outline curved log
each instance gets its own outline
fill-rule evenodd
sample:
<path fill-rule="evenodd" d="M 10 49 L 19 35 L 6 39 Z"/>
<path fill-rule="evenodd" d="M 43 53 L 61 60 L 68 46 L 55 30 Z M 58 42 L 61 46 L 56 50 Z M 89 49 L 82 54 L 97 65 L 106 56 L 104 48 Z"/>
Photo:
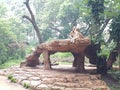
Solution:
<path fill-rule="evenodd" d="M 47 69 L 51 69 L 50 56 L 50 55 L 55 53 L 58 52 L 70 52 L 75 54 L 75 58 L 77 62 L 76 70 L 80 72 L 84 71 L 84 51 L 86 47 L 90 44 L 90 42 L 89 38 L 85 38 L 83 39 L 78 43 L 80 44 L 75 44 L 70 41 L 70 39 L 61 40 L 57 40 L 47 43 L 43 43 L 37 46 L 37 47 L 33 54 L 29 55 L 26 59 L 26 66 L 34 67 L 35 66 L 39 64 L 39 57 L 42 53 L 43 54 L 44 62 L 44 68 Z"/>

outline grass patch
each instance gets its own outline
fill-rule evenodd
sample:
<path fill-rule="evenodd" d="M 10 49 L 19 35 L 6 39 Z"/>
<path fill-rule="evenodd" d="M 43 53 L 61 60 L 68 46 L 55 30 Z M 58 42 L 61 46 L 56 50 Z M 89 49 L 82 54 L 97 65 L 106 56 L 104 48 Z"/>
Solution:
<path fill-rule="evenodd" d="M 24 87 L 27 89 L 31 86 L 27 83 L 24 83 L 23 86 Z"/>
<path fill-rule="evenodd" d="M 11 81 L 12 83 L 16 83 L 17 82 L 15 78 L 12 78 Z"/>
<path fill-rule="evenodd" d="M 59 58 L 57 57 L 62 58 L 73 56 L 72 55 L 72 54 L 68 52 L 64 52 L 64 53 L 59 52 L 57 53 L 56 53 L 52 55 L 51 54 L 51 58 L 57 58 L 55 57 Z"/>
<path fill-rule="evenodd" d="M 9 76 L 8 74 L 8 78 L 12 83 L 16 83 L 17 82 L 15 78 L 10 74 Z"/>
<path fill-rule="evenodd" d="M 57 62 L 61 65 L 72 65 L 72 63 L 70 62 Z"/>
<path fill-rule="evenodd" d="M 0 69 L 3 69 L 8 68 L 15 65 L 20 65 L 20 62 L 24 60 L 21 59 L 19 60 L 9 60 L 5 62 L 5 63 L 0 65 Z"/>
<path fill-rule="evenodd" d="M 8 79 L 10 80 L 14 77 L 11 75 L 12 74 L 8 75 Z"/>

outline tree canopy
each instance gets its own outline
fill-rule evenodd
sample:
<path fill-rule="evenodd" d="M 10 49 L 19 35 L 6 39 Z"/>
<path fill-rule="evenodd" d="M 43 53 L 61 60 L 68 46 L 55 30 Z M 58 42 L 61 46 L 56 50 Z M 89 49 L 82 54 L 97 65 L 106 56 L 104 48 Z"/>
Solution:
<path fill-rule="evenodd" d="M 43 38 L 43 42 L 48 41 L 52 39 L 63 39 L 68 38 L 68 35 L 71 30 L 73 26 L 77 25 L 80 27 L 80 31 L 85 35 L 90 37 L 90 38 L 96 42 L 99 41 L 106 41 L 106 37 L 109 38 L 107 42 L 108 43 L 110 43 L 110 41 L 114 40 L 114 42 L 119 42 L 120 34 L 119 26 L 120 14 L 120 10 L 119 12 L 120 6 L 120 1 L 118 0 L 67 0 L 27 0 L 34 16 L 34 19 L 39 30 L 41 36 L 39 37 Z M 35 45 L 39 43 L 38 40 L 37 34 L 34 29 L 30 21 L 21 18 L 25 15 L 30 17 L 31 18 L 30 14 L 28 10 L 23 2 L 25 3 L 26 0 L 19 0 L 21 1 L 15 0 L 1 0 L 0 3 L 0 40 L 1 46 L 5 48 L 5 49 L 1 48 L 3 50 L 7 53 L 8 49 L 6 47 L 10 44 L 14 42 L 18 43 L 18 44 L 23 41 L 31 43 L 29 44 L 31 45 Z M 106 32 L 107 30 L 107 35 L 105 34 Z"/>

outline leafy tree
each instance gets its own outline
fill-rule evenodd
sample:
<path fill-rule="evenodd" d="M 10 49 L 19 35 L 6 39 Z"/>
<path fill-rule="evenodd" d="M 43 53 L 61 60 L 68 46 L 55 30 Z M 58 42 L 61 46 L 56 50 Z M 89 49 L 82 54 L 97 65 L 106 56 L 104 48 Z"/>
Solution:
<path fill-rule="evenodd" d="M 3 1 L 1 4 L 0 2 L 0 18 L 2 18 L 6 16 L 6 12 L 7 10 L 6 5 Z"/>
<path fill-rule="evenodd" d="M 11 41 L 16 40 L 16 36 L 13 32 L 9 31 L 11 30 L 11 26 L 10 26 L 8 21 L 3 19 L 0 19 L 0 35 L 1 39 L 0 37 L 0 42 L 5 44 L 6 45 L 11 42 Z"/>
<path fill-rule="evenodd" d="M 111 40 L 113 40 L 116 44 L 114 45 L 115 47 L 111 51 L 109 56 L 108 63 L 109 63 L 109 66 L 108 67 L 110 68 L 114 62 L 117 61 L 117 58 L 119 56 L 120 53 L 120 29 L 119 29 L 119 26 L 120 26 L 120 15 L 118 17 L 116 17 L 113 20 L 112 24 L 111 24 L 111 28 L 112 30 L 110 31 L 110 38 L 111 38 Z M 120 65 L 120 61 L 119 61 L 119 65 Z M 119 67 L 120 67 L 120 66 Z"/>
<path fill-rule="evenodd" d="M 45 41 L 50 38 L 56 38 L 57 35 L 57 38 L 59 34 L 61 29 L 60 29 L 61 27 L 59 23 L 60 23 L 59 18 L 58 20 L 57 16 L 59 9 L 60 6 L 63 1 L 64 0 L 53 0 L 55 1 L 49 0 L 45 0 L 44 2 L 41 0 L 39 0 L 38 4 L 37 2 L 37 0 L 35 4 L 37 4 L 35 7 L 36 7 L 36 11 L 38 15 L 37 17 L 37 21 L 42 32 L 44 41 Z M 41 5 L 41 7 L 38 6 Z M 45 33 L 48 32 L 50 33 Z"/>
<path fill-rule="evenodd" d="M 89 0 L 88 2 L 88 6 L 92 7 L 91 8 L 91 11 L 92 17 L 94 21 L 94 23 L 99 24 L 100 24 L 100 18 L 101 20 L 100 15 L 100 14 L 104 13 L 104 7 L 105 9 L 104 4 L 104 0 Z"/>
<path fill-rule="evenodd" d="M 61 32 L 61 33 L 60 37 L 63 38 L 67 38 L 67 36 L 66 36 L 70 31 L 73 26 L 77 25 L 77 20 L 79 16 L 79 8 L 74 4 L 72 0 L 65 0 L 60 6 L 58 16 L 59 20 L 60 18 L 61 26 L 65 27 L 64 28 Z"/>
<path fill-rule="evenodd" d="M 0 38 L 1 36 L 0 41 L 0 57 L 1 55 L 0 60 L 0 64 L 5 62 L 8 58 L 8 53 L 7 52 L 8 50 L 7 45 L 11 42 L 17 39 L 16 38 L 16 37 L 13 32 L 10 31 L 10 27 L 8 22 L 7 21 L 7 20 L 0 19 Z"/>
<path fill-rule="evenodd" d="M 23 16 L 20 14 L 24 12 L 18 12 L 20 11 L 19 7 L 21 7 L 21 4 L 18 5 L 19 2 L 16 2 L 16 0 L 12 1 L 14 2 L 6 1 L 0 2 L 1 6 L 0 11 L 2 13 L 0 17 L 0 38 L 1 36 L 0 41 L 1 45 L 0 52 L 1 57 L 0 58 L 0 62 L 3 63 L 7 60 L 11 59 L 10 58 L 14 59 L 18 59 L 19 58 L 24 57 L 23 54 L 23 52 L 25 56 L 25 49 L 24 51 L 21 47 L 21 41 L 23 40 L 25 41 L 26 39 L 25 34 L 26 36 L 25 27 L 21 22 L 20 18 L 18 17 Z M 11 3 L 14 4 L 16 4 L 12 6 Z M 9 7 L 8 9 L 8 5 L 9 3 Z"/>

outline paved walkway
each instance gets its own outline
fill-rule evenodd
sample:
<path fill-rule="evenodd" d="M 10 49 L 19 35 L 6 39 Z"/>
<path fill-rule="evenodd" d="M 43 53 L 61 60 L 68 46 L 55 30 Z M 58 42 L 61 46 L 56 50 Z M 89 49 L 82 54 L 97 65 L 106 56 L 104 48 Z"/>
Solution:
<path fill-rule="evenodd" d="M 0 79 L 0 90 L 27 90 L 20 86 L 25 84 L 30 85 L 29 89 L 32 90 L 95 90 L 99 89 L 104 90 L 110 90 L 109 88 L 103 80 L 101 80 L 99 75 L 92 75 L 88 73 L 76 73 L 74 68 L 68 65 L 67 66 L 63 65 L 57 66 L 53 66 L 53 70 L 44 70 L 43 67 L 36 67 L 32 68 L 28 67 L 20 68 L 16 66 L 8 69 L 2 70 L 0 71 L 0 75 L 6 75 L 4 76 L 11 75 L 16 79 L 17 83 L 11 83 L 8 79 L 7 81 L 7 76 L 6 78 L 1 76 Z M 19 84 L 21 85 L 18 85 Z"/>
<path fill-rule="evenodd" d="M 12 83 L 7 79 L 8 78 L 4 76 L 0 76 L 0 90 L 28 90 L 26 89 L 20 85 L 16 83 Z"/>

